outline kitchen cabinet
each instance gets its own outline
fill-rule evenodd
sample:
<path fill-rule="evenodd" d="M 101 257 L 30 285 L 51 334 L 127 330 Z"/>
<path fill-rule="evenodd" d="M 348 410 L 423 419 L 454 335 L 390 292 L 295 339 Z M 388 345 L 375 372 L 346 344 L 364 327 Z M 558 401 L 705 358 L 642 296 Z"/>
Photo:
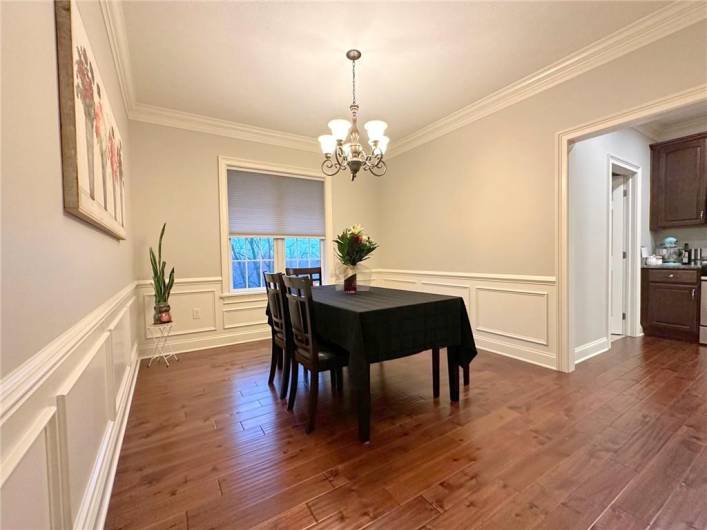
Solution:
<path fill-rule="evenodd" d="M 641 323 L 645 335 L 662 337 L 697 342 L 699 337 L 700 293 L 700 275 L 698 269 L 675 269 L 645 268 L 642 271 L 641 312 Z"/>
<path fill-rule="evenodd" d="M 650 225 L 652 231 L 666 228 L 699 225 L 706 224 L 707 196 L 707 132 L 651 145 L 652 160 L 651 165 L 651 184 Z"/>

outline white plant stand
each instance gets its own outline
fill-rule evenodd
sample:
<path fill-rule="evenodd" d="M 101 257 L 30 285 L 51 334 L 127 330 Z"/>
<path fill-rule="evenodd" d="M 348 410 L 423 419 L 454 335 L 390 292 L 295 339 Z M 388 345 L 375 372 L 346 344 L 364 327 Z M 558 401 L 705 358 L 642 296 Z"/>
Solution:
<path fill-rule="evenodd" d="M 173 322 L 160 324 L 155 324 L 147 326 L 149 336 L 153 341 L 153 345 L 152 354 L 148 363 L 148 369 L 156 358 L 164 361 L 166 366 L 169 367 L 169 359 L 173 357 L 177 362 L 179 359 L 175 353 L 166 353 L 165 350 L 167 342 L 173 327 Z"/>

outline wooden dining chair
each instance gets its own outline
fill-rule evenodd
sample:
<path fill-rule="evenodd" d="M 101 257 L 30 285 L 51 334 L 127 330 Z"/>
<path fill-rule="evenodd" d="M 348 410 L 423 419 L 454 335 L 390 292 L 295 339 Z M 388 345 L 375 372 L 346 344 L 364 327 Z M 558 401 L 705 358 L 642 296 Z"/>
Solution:
<path fill-rule="evenodd" d="M 305 277 L 309 278 L 314 285 L 316 283 L 321 286 L 322 284 L 322 271 L 321 267 L 295 268 L 291 268 L 287 267 L 286 270 L 286 275 L 288 276 Z"/>
<path fill-rule="evenodd" d="M 301 278 L 286 275 L 283 279 L 288 307 L 293 341 L 291 376 L 288 410 L 293 410 L 297 392 L 299 365 L 310 372 L 308 412 L 308 419 L 305 432 L 310 433 L 315 427 L 318 395 L 318 373 L 325 371 L 329 371 L 331 375 L 332 386 L 340 392 L 343 387 L 343 368 L 348 363 L 345 355 L 322 349 L 314 332 L 312 289 L 312 281 L 308 278 Z"/>
<path fill-rule="evenodd" d="M 283 372 L 280 393 L 280 399 L 286 399 L 290 376 L 292 341 L 291 333 L 288 327 L 288 320 L 286 303 L 284 298 L 285 288 L 282 278 L 282 273 L 264 273 L 264 281 L 267 295 L 271 326 L 272 340 L 272 354 L 268 384 L 273 384 L 275 374 L 278 367 L 282 367 Z"/>
<path fill-rule="evenodd" d="M 440 347 L 432 347 L 432 361 L 433 383 L 433 397 L 438 398 L 440 394 Z M 469 364 L 462 365 L 463 377 L 463 382 L 464 386 L 468 386 L 470 382 L 469 368 Z"/>

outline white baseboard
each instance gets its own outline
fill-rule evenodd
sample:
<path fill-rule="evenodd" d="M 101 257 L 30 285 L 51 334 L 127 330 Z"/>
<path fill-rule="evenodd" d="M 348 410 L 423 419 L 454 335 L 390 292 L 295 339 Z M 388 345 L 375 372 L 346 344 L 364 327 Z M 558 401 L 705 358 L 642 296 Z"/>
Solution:
<path fill-rule="evenodd" d="M 233 333 L 222 333 L 218 334 L 210 333 L 204 333 L 199 335 L 186 337 L 176 337 L 169 340 L 166 350 L 170 353 L 179 354 L 225 346 L 245 343 L 268 339 L 272 336 L 269 327 L 267 329 Z M 142 343 L 139 349 L 139 354 L 140 358 L 149 358 L 152 354 L 152 342 Z"/>
<path fill-rule="evenodd" d="M 475 337 L 477 348 L 486 351 L 526 362 L 547 368 L 556 369 L 556 357 L 540 351 L 534 350 L 526 346 L 520 347 L 516 345 L 481 337 Z"/>
<path fill-rule="evenodd" d="M 575 358 L 575 364 L 577 364 L 587 360 L 593 357 L 601 354 L 609 350 L 611 346 L 611 340 L 607 337 L 603 337 L 575 348 L 574 352 Z"/>

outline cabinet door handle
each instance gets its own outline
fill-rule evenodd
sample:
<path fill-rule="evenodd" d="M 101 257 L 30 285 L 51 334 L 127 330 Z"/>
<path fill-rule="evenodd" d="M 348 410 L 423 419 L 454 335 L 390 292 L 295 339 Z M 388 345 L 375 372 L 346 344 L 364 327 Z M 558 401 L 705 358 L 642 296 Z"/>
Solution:
<path fill-rule="evenodd" d="M 691 296 L 694 301 L 695 298 L 696 290 L 697 289 L 693 288 L 691 294 Z"/>
<path fill-rule="evenodd" d="M 674 273 L 673 275 L 672 273 L 667 276 L 670 278 L 674 278 Z"/>

